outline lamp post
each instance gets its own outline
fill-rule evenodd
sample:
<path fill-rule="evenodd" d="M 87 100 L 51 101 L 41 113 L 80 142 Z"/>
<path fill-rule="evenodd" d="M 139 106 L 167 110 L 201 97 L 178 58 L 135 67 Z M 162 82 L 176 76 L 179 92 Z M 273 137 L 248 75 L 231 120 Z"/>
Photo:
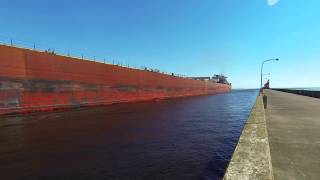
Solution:
<path fill-rule="evenodd" d="M 261 68 L 261 76 L 260 87 L 262 90 L 262 83 L 263 69 L 264 63 L 270 61 L 279 61 L 279 59 L 277 58 L 273 59 L 264 60 L 262 63 Z"/>

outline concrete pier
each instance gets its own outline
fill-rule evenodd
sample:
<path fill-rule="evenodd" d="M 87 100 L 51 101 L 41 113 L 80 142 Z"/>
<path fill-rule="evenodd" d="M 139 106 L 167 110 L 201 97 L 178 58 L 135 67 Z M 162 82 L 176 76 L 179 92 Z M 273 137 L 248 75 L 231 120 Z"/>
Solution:
<path fill-rule="evenodd" d="M 266 116 L 271 154 L 274 177 L 275 179 L 306 180 L 316 180 L 320 179 L 320 99 L 272 90 L 265 90 L 265 93 L 268 97 L 268 108 L 266 111 Z"/>
<path fill-rule="evenodd" d="M 273 178 L 272 171 L 272 166 L 271 162 L 269 145 L 268 140 L 268 136 L 267 132 L 266 125 L 265 113 L 261 96 L 259 96 L 255 104 L 244 128 L 234 153 L 228 167 L 223 180 L 238 180 L 257 179 L 270 180 Z"/>

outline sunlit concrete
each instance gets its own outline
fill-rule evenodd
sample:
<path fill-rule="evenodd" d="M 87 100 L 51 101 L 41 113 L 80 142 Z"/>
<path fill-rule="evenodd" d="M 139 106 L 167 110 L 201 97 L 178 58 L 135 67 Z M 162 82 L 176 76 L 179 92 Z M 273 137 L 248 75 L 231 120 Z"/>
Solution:
<path fill-rule="evenodd" d="M 270 90 L 266 90 L 265 92 L 268 97 L 268 108 L 266 111 L 267 128 L 269 136 L 269 140 L 274 177 L 280 180 L 284 179 L 297 180 L 316 180 L 320 179 L 320 99 Z"/>
<path fill-rule="evenodd" d="M 272 166 L 270 156 L 270 152 L 268 140 L 268 136 L 266 128 L 265 113 L 261 96 L 258 97 L 248 120 L 245 126 L 238 143 L 234 153 L 228 167 L 223 180 L 238 180 L 257 179 L 261 179 L 265 180 L 273 178 L 272 171 Z"/>

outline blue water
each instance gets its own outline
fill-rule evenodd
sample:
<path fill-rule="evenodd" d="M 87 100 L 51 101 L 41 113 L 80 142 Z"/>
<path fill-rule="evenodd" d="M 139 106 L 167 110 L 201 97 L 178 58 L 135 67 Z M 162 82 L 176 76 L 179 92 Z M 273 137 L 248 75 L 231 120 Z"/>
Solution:
<path fill-rule="evenodd" d="M 306 88 L 290 88 L 288 89 L 298 90 L 302 90 L 315 91 L 320 91 L 320 87 L 312 87 L 308 88 L 304 87 Z"/>
<path fill-rule="evenodd" d="M 43 113 L 26 116 L 0 118 L 0 169 L 1 179 L 148 179 L 220 179 L 223 175 L 257 95 L 258 90 L 238 90 L 230 93 L 212 96 L 203 96 L 152 102 L 124 104 L 87 109 L 80 109 L 61 112 Z"/>

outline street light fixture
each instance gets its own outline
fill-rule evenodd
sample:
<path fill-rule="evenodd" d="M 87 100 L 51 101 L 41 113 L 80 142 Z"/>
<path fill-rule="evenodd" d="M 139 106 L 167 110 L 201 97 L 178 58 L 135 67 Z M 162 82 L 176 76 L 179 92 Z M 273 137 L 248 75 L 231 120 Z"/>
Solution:
<path fill-rule="evenodd" d="M 271 59 L 265 60 L 262 62 L 261 69 L 261 76 L 260 87 L 262 90 L 262 79 L 263 73 L 262 75 L 263 71 L 263 67 L 265 62 L 272 61 L 279 61 L 279 58 L 274 58 L 276 59 Z"/>

